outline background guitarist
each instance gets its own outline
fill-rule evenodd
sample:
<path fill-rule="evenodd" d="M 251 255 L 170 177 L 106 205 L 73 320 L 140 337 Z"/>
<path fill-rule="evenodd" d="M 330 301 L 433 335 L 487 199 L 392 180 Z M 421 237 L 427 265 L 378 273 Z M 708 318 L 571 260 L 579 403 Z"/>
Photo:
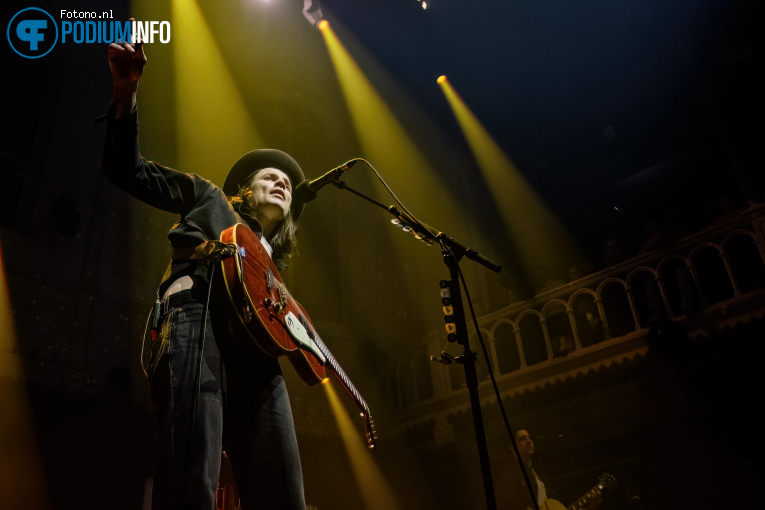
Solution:
<path fill-rule="evenodd" d="M 208 240 L 217 240 L 222 231 L 237 223 L 246 223 L 257 235 L 279 268 L 294 244 L 296 223 L 303 206 L 292 202 L 292 188 L 305 179 L 301 168 L 288 154 L 275 150 L 256 150 L 245 155 L 233 165 L 222 189 L 200 176 L 181 172 L 142 159 L 138 146 L 136 93 L 147 59 L 142 44 L 112 43 L 108 50 L 108 59 L 113 78 L 113 102 L 106 116 L 107 130 L 102 165 L 107 177 L 122 190 L 155 207 L 181 216 L 168 235 L 173 248 L 173 260 L 159 289 L 153 318 L 154 344 L 149 374 L 158 415 L 161 448 L 159 467 L 153 488 L 153 510 L 179 508 L 209 510 L 214 508 L 222 447 L 227 451 L 244 508 L 305 509 L 302 473 L 288 396 L 277 359 L 266 356 L 253 342 L 234 337 L 229 321 L 228 299 L 216 293 L 216 265 Z"/>
<path fill-rule="evenodd" d="M 521 459 L 527 471 L 540 510 L 564 508 L 561 504 L 554 500 L 548 499 L 546 487 L 532 466 L 532 461 L 535 450 L 534 443 L 527 429 L 519 429 L 514 433 Z M 509 493 L 512 499 L 509 510 L 526 510 L 533 507 L 529 500 L 529 494 L 520 466 L 516 464 L 511 472 L 510 479 L 511 489 Z M 594 510 L 599 507 L 602 501 L 601 494 L 598 489 L 593 489 L 591 499 L 576 508 Z"/>

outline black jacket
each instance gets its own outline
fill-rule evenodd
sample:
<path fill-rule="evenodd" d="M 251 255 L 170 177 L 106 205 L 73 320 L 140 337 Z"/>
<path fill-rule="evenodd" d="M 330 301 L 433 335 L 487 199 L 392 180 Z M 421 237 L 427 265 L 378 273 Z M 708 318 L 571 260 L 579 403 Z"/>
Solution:
<path fill-rule="evenodd" d="M 222 231 L 237 223 L 245 223 L 260 236 L 262 229 L 258 221 L 246 214 L 241 214 L 231 204 L 221 189 L 210 181 L 195 174 L 181 172 L 144 159 L 140 154 L 137 115 L 137 108 L 128 116 L 115 120 L 111 107 L 107 115 L 107 132 L 102 158 L 102 166 L 105 174 L 113 184 L 140 200 L 159 209 L 181 215 L 179 220 L 167 235 L 174 250 L 194 247 L 207 240 L 218 240 Z M 197 276 L 207 281 L 208 265 L 194 262 L 176 261 L 168 269 L 162 281 L 166 284 L 185 274 Z M 160 294 L 165 291 L 161 287 Z"/>

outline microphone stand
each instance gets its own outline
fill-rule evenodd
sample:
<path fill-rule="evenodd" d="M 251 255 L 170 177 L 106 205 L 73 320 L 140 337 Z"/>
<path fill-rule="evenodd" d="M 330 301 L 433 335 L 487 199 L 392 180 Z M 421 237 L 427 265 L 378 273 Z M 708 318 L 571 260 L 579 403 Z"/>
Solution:
<path fill-rule="evenodd" d="M 340 189 L 344 189 L 385 210 L 395 217 L 394 223 L 402 228 L 411 232 L 418 239 L 429 245 L 440 244 L 442 248 L 443 260 L 449 270 L 451 281 L 441 283 L 449 286 L 454 314 L 456 330 L 454 334 L 458 343 L 463 346 L 463 354 L 455 358 L 445 353 L 437 361 L 447 364 L 455 362 L 463 365 L 469 394 L 485 494 L 487 510 L 497 510 L 496 502 L 489 459 L 488 450 L 478 391 L 478 383 L 475 363 L 477 354 L 470 350 L 463 304 L 461 297 L 459 278 L 459 261 L 464 256 L 496 272 L 501 271 L 501 266 L 473 250 L 464 246 L 442 232 L 435 234 L 405 213 L 399 212 L 395 206 L 387 206 L 348 186 L 344 181 L 333 180 L 332 184 Z"/>

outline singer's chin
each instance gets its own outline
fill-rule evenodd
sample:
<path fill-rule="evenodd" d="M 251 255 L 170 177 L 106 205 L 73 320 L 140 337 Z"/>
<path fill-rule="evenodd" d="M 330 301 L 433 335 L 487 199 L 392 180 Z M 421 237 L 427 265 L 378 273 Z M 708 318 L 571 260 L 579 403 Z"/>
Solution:
<path fill-rule="evenodd" d="M 281 221 L 286 219 L 289 210 L 290 204 L 285 201 L 282 197 L 271 195 L 261 209 L 262 212 L 266 207 L 271 210 L 270 215 L 280 216 L 277 221 Z"/>

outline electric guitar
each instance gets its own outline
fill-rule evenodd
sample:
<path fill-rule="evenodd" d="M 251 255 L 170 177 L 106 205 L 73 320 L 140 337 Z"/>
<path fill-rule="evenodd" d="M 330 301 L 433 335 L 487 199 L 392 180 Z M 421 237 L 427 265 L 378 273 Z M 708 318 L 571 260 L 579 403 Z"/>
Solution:
<path fill-rule="evenodd" d="M 579 510 L 587 507 L 587 506 L 595 496 L 595 490 L 611 490 L 616 486 L 617 482 L 614 476 L 608 473 L 602 473 L 598 479 L 598 484 L 597 484 L 571 505 L 567 507 L 558 501 L 553 499 L 548 499 L 540 508 L 540 510 Z"/>
<path fill-rule="evenodd" d="M 237 317 L 251 339 L 267 354 L 274 357 L 285 356 L 291 363 L 300 377 L 310 386 L 325 380 L 327 369 L 335 376 L 360 410 L 363 418 L 368 448 L 375 448 L 376 434 L 368 405 L 317 333 L 306 311 L 289 293 L 276 267 L 257 236 L 249 227 L 240 223 L 228 228 L 221 233 L 220 241 L 233 248 L 233 255 L 221 260 L 226 289 Z"/>

